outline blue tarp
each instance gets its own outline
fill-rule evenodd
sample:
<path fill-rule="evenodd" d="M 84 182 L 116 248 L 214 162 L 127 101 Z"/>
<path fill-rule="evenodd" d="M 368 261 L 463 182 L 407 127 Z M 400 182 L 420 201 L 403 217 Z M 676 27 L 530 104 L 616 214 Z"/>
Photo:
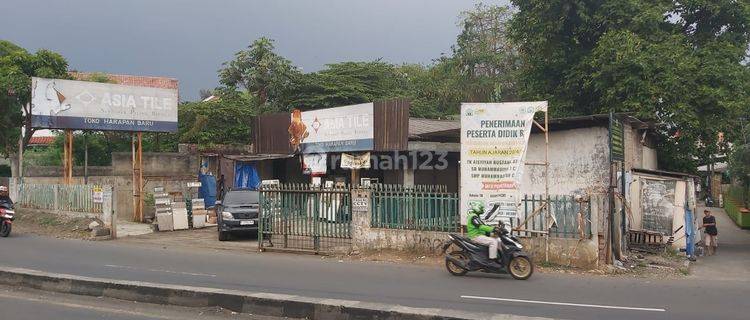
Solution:
<path fill-rule="evenodd" d="M 694 256 L 695 242 L 695 233 L 693 221 L 693 213 L 689 208 L 685 210 L 685 222 L 686 244 L 686 253 L 688 257 Z"/>
<path fill-rule="evenodd" d="M 212 175 L 201 174 L 199 177 L 201 183 L 201 187 L 199 189 L 199 193 L 200 197 L 204 199 L 205 207 L 209 208 L 215 206 L 217 189 L 216 186 L 216 178 Z"/>
<path fill-rule="evenodd" d="M 254 189 L 258 189 L 260 185 L 261 181 L 256 169 L 254 165 L 246 162 L 236 162 L 235 167 L 235 175 L 234 188 Z"/>

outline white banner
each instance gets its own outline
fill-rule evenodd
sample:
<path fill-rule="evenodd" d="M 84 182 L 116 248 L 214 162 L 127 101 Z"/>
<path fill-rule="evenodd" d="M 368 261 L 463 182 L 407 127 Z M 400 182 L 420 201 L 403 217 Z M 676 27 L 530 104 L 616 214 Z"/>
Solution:
<path fill-rule="evenodd" d="M 374 149 L 374 117 L 374 103 L 370 103 L 301 112 L 301 120 L 308 134 L 301 139 L 300 150 L 304 153 L 355 151 L 366 151 Z"/>
<path fill-rule="evenodd" d="M 314 175 L 327 173 L 327 154 L 323 153 L 315 153 L 313 154 L 307 154 L 303 155 L 303 174 L 310 174 Z"/>
<path fill-rule="evenodd" d="M 463 103 L 461 107 L 461 218 L 462 224 L 466 223 L 466 214 L 474 202 L 481 202 L 488 214 L 481 218 L 494 222 L 504 217 L 513 217 L 517 215 L 518 192 L 523 173 L 524 161 L 535 112 L 547 110 L 547 101 L 539 102 L 489 103 Z"/>
<path fill-rule="evenodd" d="M 355 156 L 350 154 L 342 153 L 342 155 L 340 167 L 347 169 L 370 169 L 370 152 L 368 152 L 363 154 Z"/>
<path fill-rule="evenodd" d="M 136 131 L 171 132 L 177 131 L 177 117 L 178 91 L 174 89 L 155 88 L 71 80 L 32 78 L 32 126 L 37 128 Z"/>

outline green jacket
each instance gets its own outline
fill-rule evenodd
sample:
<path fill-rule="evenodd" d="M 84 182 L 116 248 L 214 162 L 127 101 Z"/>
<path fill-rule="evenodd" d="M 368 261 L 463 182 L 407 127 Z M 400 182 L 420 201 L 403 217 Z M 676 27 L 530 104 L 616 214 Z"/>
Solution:
<path fill-rule="evenodd" d="M 485 236 L 490 233 L 495 229 L 490 226 L 483 223 L 478 215 L 471 211 L 467 215 L 467 235 L 470 240 L 476 237 L 481 235 Z"/>

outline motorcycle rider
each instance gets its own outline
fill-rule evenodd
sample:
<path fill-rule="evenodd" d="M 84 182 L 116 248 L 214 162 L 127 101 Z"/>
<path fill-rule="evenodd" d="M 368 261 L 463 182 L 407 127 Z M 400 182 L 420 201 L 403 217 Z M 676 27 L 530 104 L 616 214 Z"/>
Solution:
<path fill-rule="evenodd" d="M 9 196 L 9 191 L 8 187 L 4 186 L 0 186 L 0 203 L 6 203 L 12 206 L 14 204 L 13 203 Z"/>
<path fill-rule="evenodd" d="M 470 205 L 471 207 L 467 215 L 467 235 L 469 239 L 476 243 L 485 245 L 489 247 L 489 258 L 493 260 L 497 259 L 498 247 L 501 243 L 501 239 L 488 236 L 493 231 L 497 232 L 498 230 L 494 227 L 487 225 L 481 220 L 480 215 L 484 213 L 484 205 L 479 202 L 475 202 Z"/>

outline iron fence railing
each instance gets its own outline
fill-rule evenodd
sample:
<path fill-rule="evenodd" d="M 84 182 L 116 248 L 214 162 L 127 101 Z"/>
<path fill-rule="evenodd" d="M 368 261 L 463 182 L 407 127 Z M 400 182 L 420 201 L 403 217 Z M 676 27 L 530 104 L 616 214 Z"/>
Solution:
<path fill-rule="evenodd" d="M 456 232 L 460 230 L 459 198 L 457 193 L 446 192 L 446 186 L 409 186 L 381 184 L 371 185 L 371 206 L 372 210 L 371 227 L 376 228 L 403 229 L 429 231 L 437 231 Z"/>
<path fill-rule="evenodd" d="M 62 185 L 52 184 L 48 185 L 32 184 L 21 184 L 17 186 L 17 193 L 15 201 L 18 206 L 30 208 L 63 211 L 91 213 L 103 213 L 102 203 L 94 201 L 94 189 L 102 187 L 93 185 Z"/>
<path fill-rule="evenodd" d="M 263 186 L 260 190 L 261 216 L 260 222 L 259 243 L 260 247 L 276 247 L 320 251 L 332 246 L 345 245 L 345 241 L 334 241 L 351 239 L 351 193 L 348 187 L 323 188 L 313 187 L 307 184 L 284 184 L 277 186 Z"/>
<path fill-rule="evenodd" d="M 563 195 L 555 195 L 549 197 L 550 208 L 550 215 L 555 218 L 556 224 L 549 229 L 550 237 L 567 238 L 579 238 L 582 233 L 584 237 L 590 238 L 592 233 L 591 220 L 591 204 L 587 201 L 577 202 L 573 196 Z M 546 201 L 543 195 L 531 195 L 525 195 L 521 201 L 521 206 L 518 217 L 510 220 L 512 229 L 520 226 L 519 224 L 524 223 L 516 233 L 521 236 L 535 236 L 541 234 L 533 231 L 547 231 L 543 229 L 551 222 L 546 220 L 546 216 L 543 211 L 526 220 L 539 209 Z"/>

